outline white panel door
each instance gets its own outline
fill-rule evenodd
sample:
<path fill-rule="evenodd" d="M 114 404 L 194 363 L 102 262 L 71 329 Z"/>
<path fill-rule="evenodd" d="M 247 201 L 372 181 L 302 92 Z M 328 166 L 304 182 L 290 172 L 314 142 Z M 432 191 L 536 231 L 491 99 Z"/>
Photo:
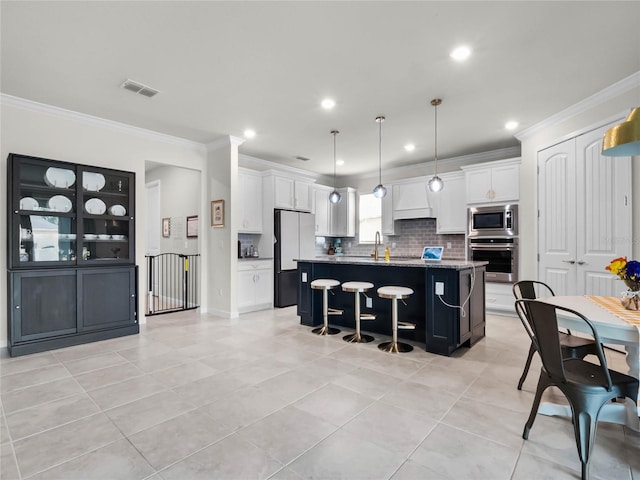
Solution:
<path fill-rule="evenodd" d="M 538 188 L 539 216 L 538 220 L 539 230 L 539 279 L 550 285 L 557 295 L 575 295 L 577 291 L 575 283 L 576 237 L 576 196 L 575 141 L 572 139 L 538 153 L 538 167 L 539 171 Z"/>
<path fill-rule="evenodd" d="M 632 247 L 631 192 L 631 157 L 602 157 L 601 152 L 601 139 L 608 126 L 602 127 L 538 153 L 539 178 L 538 188 L 539 216 L 539 279 L 550 285 L 557 295 L 596 295 L 617 296 L 625 287 L 605 269 L 612 259 L 621 256 L 630 256 Z"/>
<path fill-rule="evenodd" d="M 616 277 L 604 269 L 614 258 L 631 255 L 631 244 L 632 226 L 630 197 L 631 193 L 631 157 L 605 157 L 601 155 L 602 139 L 607 126 L 576 138 L 577 166 L 577 178 L 582 180 L 577 184 L 577 246 L 576 250 L 577 286 L 579 293 L 595 295 L 617 296 L 619 292 L 626 289 Z"/>

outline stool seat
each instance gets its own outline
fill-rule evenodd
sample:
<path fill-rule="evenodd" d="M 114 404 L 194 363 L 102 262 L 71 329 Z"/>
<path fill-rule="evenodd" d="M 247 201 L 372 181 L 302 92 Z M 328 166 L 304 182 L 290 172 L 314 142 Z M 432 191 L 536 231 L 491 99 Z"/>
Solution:
<path fill-rule="evenodd" d="M 392 341 L 379 344 L 378 348 L 383 351 L 390 353 L 394 353 L 409 352 L 413 350 L 413 346 L 397 341 L 397 333 L 398 329 L 415 329 L 415 324 L 408 322 L 402 322 L 398 321 L 398 311 L 397 306 L 398 300 L 403 300 L 411 296 L 414 292 L 411 288 L 399 286 L 384 286 L 377 289 L 378 297 L 391 299 L 392 303 Z"/>
<path fill-rule="evenodd" d="M 312 289 L 322 290 L 323 298 L 323 326 L 313 329 L 312 332 L 319 335 L 333 335 L 339 333 L 341 330 L 329 326 L 328 321 L 328 315 L 341 315 L 343 310 L 334 309 L 328 307 L 328 292 L 336 287 L 340 285 L 340 281 L 333 279 L 320 278 L 312 281 L 310 285 Z"/>
<path fill-rule="evenodd" d="M 379 296 L 383 298 L 394 299 L 403 299 L 407 298 L 415 292 L 411 288 L 399 286 L 384 286 L 379 288 L 378 288 L 377 292 Z"/>
<path fill-rule="evenodd" d="M 343 340 L 349 343 L 367 343 L 373 341 L 374 337 L 365 334 L 361 334 L 360 327 L 360 320 L 370 320 L 375 319 L 375 315 L 371 314 L 360 314 L 360 297 L 359 295 L 374 287 L 374 284 L 369 282 L 353 281 L 342 283 L 342 290 L 345 292 L 350 292 L 355 293 L 354 305 L 355 315 L 355 333 L 344 336 Z"/>
<path fill-rule="evenodd" d="M 367 282 L 354 281 L 350 281 L 342 284 L 342 290 L 346 292 L 363 292 L 369 289 L 374 287 L 374 284 Z"/>
<path fill-rule="evenodd" d="M 336 287 L 340 285 L 340 283 L 338 280 L 330 279 L 316 279 L 311 282 L 311 288 L 316 289 L 322 289 L 326 288 L 331 289 Z"/>

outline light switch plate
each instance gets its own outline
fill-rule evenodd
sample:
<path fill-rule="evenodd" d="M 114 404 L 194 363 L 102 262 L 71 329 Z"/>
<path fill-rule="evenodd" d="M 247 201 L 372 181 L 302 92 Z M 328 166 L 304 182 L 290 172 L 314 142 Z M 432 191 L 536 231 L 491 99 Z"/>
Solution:
<path fill-rule="evenodd" d="M 366 299 L 366 307 L 368 308 L 372 308 L 372 298 L 368 297 Z"/>
<path fill-rule="evenodd" d="M 442 282 L 436 282 L 435 285 L 435 294 L 438 295 L 444 295 L 444 283 Z"/>

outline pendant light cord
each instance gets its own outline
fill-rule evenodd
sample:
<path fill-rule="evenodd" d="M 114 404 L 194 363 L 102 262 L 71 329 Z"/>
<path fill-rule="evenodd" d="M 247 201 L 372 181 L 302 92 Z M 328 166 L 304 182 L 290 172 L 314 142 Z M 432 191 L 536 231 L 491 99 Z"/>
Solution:
<path fill-rule="evenodd" d="M 384 122 L 385 118 L 384 116 L 379 116 L 375 118 L 377 119 L 376 120 L 379 124 L 379 185 L 382 185 L 381 176 L 381 152 L 382 138 L 381 134 L 382 124 Z"/>
<path fill-rule="evenodd" d="M 438 119 L 437 114 L 437 108 L 438 106 L 441 102 L 441 100 L 435 100 L 431 102 L 434 106 L 435 110 L 434 137 L 435 137 L 434 148 L 434 176 L 437 176 L 437 163 L 438 159 L 437 142 L 438 137 L 437 132 Z"/>
<path fill-rule="evenodd" d="M 340 132 L 336 130 L 331 131 L 331 132 L 333 136 L 333 155 L 334 171 L 333 186 L 334 192 L 336 189 L 336 135 Z"/>

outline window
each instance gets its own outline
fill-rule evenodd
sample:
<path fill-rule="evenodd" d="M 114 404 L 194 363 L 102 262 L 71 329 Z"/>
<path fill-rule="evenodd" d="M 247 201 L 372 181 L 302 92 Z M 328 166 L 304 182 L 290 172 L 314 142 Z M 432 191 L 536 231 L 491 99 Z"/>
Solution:
<path fill-rule="evenodd" d="M 381 212 L 381 199 L 375 198 L 372 193 L 368 193 L 359 195 L 359 243 L 374 243 L 376 231 L 380 232 L 382 223 Z"/>

